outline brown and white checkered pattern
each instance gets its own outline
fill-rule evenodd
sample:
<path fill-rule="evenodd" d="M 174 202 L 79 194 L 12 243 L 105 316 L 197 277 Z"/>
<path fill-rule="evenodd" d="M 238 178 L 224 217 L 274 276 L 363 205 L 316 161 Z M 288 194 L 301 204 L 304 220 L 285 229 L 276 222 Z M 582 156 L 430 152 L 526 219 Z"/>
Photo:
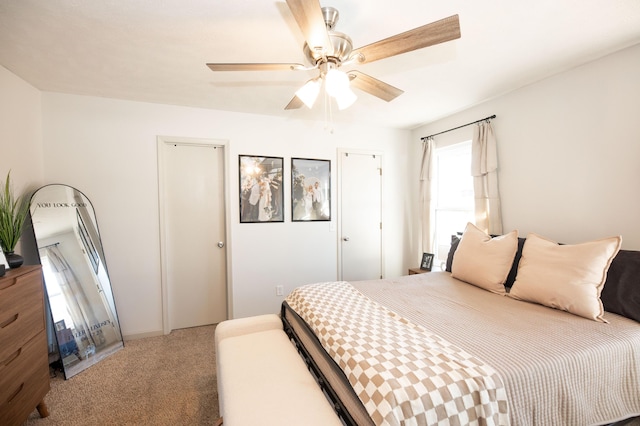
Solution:
<path fill-rule="evenodd" d="M 376 425 L 509 425 L 508 406 L 503 382 L 495 370 L 468 353 L 369 299 L 346 282 L 327 282 L 298 287 L 286 299 L 287 303 L 307 322 L 329 354 L 342 369 Z"/>

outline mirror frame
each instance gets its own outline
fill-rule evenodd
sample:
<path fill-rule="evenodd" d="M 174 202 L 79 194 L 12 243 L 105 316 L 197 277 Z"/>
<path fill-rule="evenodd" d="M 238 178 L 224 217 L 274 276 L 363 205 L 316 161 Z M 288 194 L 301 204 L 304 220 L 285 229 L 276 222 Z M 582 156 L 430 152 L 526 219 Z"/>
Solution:
<path fill-rule="evenodd" d="M 31 224 L 39 261 L 43 269 L 47 309 L 50 314 L 49 335 L 55 336 L 55 348 L 66 380 L 123 348 L 124 344 L 96 216 L 92 203 L 86 195 L 72 186 L 61 184 L 50 184 L 38 188 L 31 196 L 30 210 Z"/>

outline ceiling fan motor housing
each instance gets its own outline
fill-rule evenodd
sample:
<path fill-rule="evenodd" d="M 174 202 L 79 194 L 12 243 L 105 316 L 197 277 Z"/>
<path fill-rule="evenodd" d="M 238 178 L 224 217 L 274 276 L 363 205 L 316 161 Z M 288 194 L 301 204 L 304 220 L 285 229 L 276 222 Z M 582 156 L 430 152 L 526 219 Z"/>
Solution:
<path fill-rule="evenodd" d="M 331 50 L 326 52 L 312 50 L 305 41 L 303 49 L 304 53 L 308 61 L 314 65 L 330 60 L 338 64 L 348 59 L 353 49 L 352 41 L 348 35 L 333 30 L 339 18 L 339 13 L 337 9 L 330 7 L 322 7 L 322 13 L 331 43 Z"/>
<path fill-rule="evenodd" d="M 329 30 L 329 37 L 332 43 L 330 51 L 324 52 L 311 50 L 306 42 L 304 45 L 304 53 L 308 61 L 313 65 L 320 63 L 328 59 L 332 59 L 336 62 L 340 63 L 347 60 L 352 51 L 352 41 L 346 34 Z"/>

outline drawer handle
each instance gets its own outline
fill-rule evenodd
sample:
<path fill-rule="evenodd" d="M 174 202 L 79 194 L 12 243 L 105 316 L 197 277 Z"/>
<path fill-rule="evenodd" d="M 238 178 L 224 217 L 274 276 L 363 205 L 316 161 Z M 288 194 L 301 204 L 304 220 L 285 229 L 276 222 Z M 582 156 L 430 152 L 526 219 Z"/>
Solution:
<path fill-rule="evenodd" d="M 0 328 L 5 328 L 17 320 L 19 315 L 17 312 L 16 314 L 11 317 L 7 320 L 1 323 L 0 324 Z"/>
<path fill-rule="evenodd" d="M 7 403 L 11 403 L 18 395 L 22 390 L 24 386 L 24 383 L 21 383 L 21 384 L 15 392 L 11 395 L 9 397 L 7 400 Z"/>
<path fill-rule="evenodd" d="M 15 278 L 11 281 L 11 283 L 7 285 L 0 288 L 0 290 L 4 290 L 13 286 L 17 284 L 18 280 L 19 279 Z"/>
<path fill-rule="evenodd" d="M 2 363 L 5 367 L 7 366 L 20 356 L 22 349 L 23 348 L 20 348 L 12 354 L 4 361 Z"/>

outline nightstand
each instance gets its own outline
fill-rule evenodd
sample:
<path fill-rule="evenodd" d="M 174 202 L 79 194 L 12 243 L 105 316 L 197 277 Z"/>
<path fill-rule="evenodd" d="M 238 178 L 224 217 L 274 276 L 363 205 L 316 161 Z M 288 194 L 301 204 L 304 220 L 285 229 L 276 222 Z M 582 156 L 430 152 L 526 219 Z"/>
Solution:
<path fill-rule="evenodd" d="M 421 269 L 419 268 L 409 268 L 408 273 L 410 275 L 426 273 L 430 272 L 431 271 Z"/>

